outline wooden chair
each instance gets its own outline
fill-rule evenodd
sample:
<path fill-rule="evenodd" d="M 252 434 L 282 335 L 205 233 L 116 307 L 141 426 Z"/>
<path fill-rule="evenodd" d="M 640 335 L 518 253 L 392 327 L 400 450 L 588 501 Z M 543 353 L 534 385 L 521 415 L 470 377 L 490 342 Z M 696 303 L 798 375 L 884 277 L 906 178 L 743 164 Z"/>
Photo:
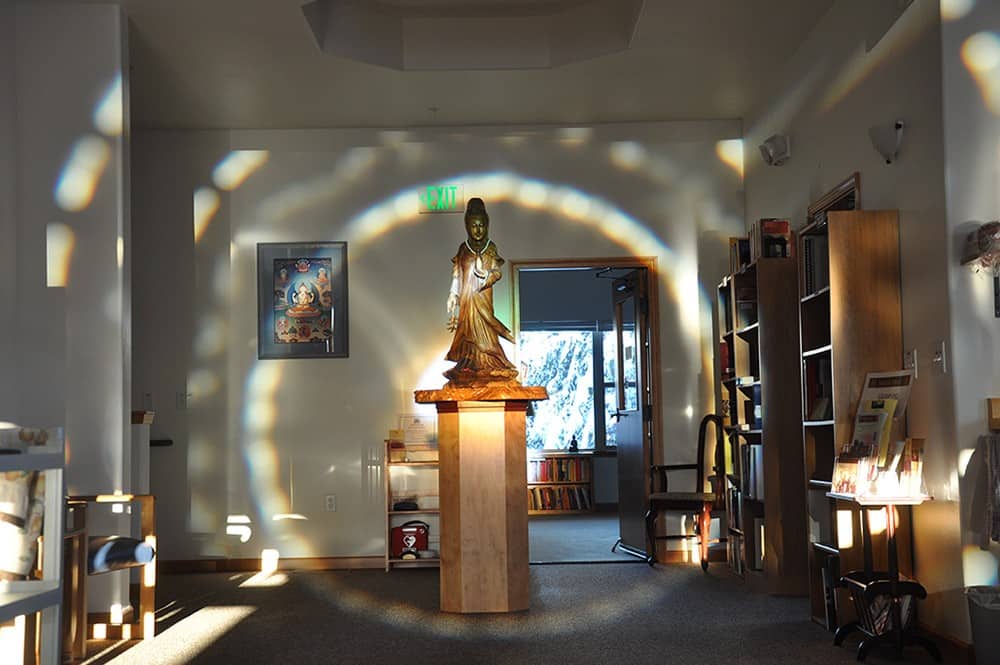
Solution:
<path fill-rule="evenodd" d="M 652 566 L 655 562 L 655 541 L 695 538 L 699 539 L 701 564 L 703 571 L 708 569 L 709 530 L 712 517 L 721 516 L 725 508 L 725 453 L 724 430 L 722 418 L 715 414 L 708 414 L 702 420 L 699 428 L 697 462 L 692 464 L 655 465 L 651 467 L 651 492 L 649 496 L 649 509 L 645 516 L 647 535 L 650 545 L 647 563 Z M 696 516 L 695 535 L 681 534 L 656 535 L 656 522 L 660 512 L 679 512 Z M 696 491 L 675 492 L 669 491 L 668 472 L 683 471 L 695 471 Z M 716 442 L 712 475 L 707 478 L 705 473 L 706 433 L 709 424 L 715 424 Z M 703 491 L 706 480 L 711 483 L 712 491 L 708 492 Z"/>

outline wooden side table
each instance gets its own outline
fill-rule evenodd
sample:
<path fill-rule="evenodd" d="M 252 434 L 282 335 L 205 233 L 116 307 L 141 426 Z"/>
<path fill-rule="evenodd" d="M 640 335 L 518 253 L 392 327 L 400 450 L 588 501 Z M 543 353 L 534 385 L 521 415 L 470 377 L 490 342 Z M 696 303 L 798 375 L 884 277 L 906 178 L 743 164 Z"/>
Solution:
<path fill-rule="evenodd" d="M 915 645 L 924 647 L 938 663 L 942 661 L 941 653 L 935 643 L 914 631 L 915 600 L 926 598 L 926 589 L 916 581 L 899 579 L 898 558 L 896 538 L 897 505 L 915 506 L 931 499 L 927 496 L 913 497 L 861 497 L 832 493 L 827 493 L 831 498 L 856 502 L 861 508 L 861 527 L 865 570 L 848 572 L 840 578 L 840 585 L 849 589 L 859 620 L 838 627 L 833 644 L 840 646 L 846 636 L 855 631 L 861 632 L 864 636 L 857 649 L 857 661 L 863 661 L 871 648 L 880 644 L 891 644 L 897 657 L 901 659 L 904 646 Z M 867 514 L 869 510 L 884 508 L 887 512 L 887 528 L 888 571 L 874 571 L 873 566 L 871 531 Z M 875 602 L 878 597 L 888 598 L 888 605 L 873 612 Z M 907 606 L 904 618 L 904 601 L 908 596 L 913 606 Z"/>

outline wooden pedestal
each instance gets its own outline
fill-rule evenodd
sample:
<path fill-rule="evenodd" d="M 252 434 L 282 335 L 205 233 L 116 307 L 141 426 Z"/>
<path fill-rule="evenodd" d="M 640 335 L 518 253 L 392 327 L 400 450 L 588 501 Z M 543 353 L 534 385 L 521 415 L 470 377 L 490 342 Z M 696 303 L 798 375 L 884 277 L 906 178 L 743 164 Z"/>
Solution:
<path fill-rule="evenodd" d="M 438 411 L 439 476 L 441 539 L 440 591 L 442 611 L 463 613 L 523 611 L 529 608 L 528 544 L 525 423 L 525 413 L 530 400 L 547 398 L 543 387 L 516 387 L 492 395 L 471 389 L 446 389 L 439 391 L 417 391 L 417 402 L 436 402 Z"/>

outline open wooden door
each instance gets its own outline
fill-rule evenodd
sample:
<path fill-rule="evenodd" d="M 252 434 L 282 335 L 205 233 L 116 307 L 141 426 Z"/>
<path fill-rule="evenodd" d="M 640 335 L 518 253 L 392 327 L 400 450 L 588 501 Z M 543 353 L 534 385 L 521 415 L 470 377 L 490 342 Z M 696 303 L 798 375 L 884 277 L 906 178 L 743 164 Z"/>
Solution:
<path fill-rule="evenodd" d="M 617 388 L 616 434 L 618 471 L 618 503 L 620 536 L 616 546 L 632 554 L 645 558 L 648 548 L 644 517 L 648 507 L 652 441 L 652 402 L 650 386 L 650 345 L 651 335 L 647 288 L 647 268 L 637 268 L 613 282 L 613 304 L 615 313 Z"/>

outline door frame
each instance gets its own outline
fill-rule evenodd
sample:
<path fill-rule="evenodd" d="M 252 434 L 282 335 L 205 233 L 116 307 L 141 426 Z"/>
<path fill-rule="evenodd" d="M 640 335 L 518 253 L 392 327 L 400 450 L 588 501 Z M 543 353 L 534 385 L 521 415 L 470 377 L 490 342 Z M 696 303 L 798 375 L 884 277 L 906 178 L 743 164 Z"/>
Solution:
<path fill-rule="evenodd" d="M 524 268 L 602 268 L 607 267 L 615 269 L 646 268 L 646 287 L 650 328 L 650 341 L 649 360 L 651 368 L 650 385 L 650 396 L 652 415 L 652 430 L 650 440 L 650 456 L 652 464 L 662 464 L 663 456 L 663 416 L 660 383 L 659 298 L 659 277 L 657 257 L 604 257 L 561 259 L 508 259 L 511 283 L 512 332 L 517 340 L 520 332 L 520 298 L 519 269 Z M 647 498 L 650 490 L 648 482 L 644 491 Z"/>

